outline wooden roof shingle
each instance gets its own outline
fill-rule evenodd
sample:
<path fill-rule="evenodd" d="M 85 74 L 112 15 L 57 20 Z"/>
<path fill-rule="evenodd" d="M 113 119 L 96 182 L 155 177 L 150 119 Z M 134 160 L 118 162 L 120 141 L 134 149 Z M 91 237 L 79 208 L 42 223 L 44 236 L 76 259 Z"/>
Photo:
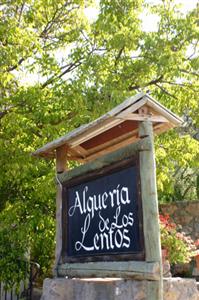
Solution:
<path fill-rule="evenodd" d="M 176 115 L 157 101 L 147 94 L 143 93 L 138 94 L 129 98 L 99 118 L 70 132 L 63 136 L 53 141 L 48 143 L 34 152 L 33 155 L 39 157 L 54 158 L 55 156 L 56 149 L 64 145 L 66 146 L 67 156 L 67 160 L 75 160 L 83 162 L 89 161 L 115 150 L 116 150 L 131 143 L 138 139 L 138 123 L 148 119 L 153 123 L 154 133 L 157 134 L 168 130 L 171 128 L 178 126 L 182 123 L 182 119 Z"/>

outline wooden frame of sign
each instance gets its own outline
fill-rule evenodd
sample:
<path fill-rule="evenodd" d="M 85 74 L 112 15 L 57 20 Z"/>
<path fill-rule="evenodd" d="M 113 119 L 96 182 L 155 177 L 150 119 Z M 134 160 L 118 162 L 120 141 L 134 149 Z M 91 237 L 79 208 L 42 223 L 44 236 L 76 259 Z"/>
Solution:
<path fill-rule="evenodd" d="M 54 276 L 83 277 L 120 277 L 144 280 L 148 280 L 147 300 L 163 300 L 162 266 L 157 192 L 156 187 L 155 160 L 153 141 L 153 133 L 158 134 L 182 124 L 181 119 L 148 94 L 140 93 L 129 98 L 99 118 L 72 131 L 48 143 L 34 152 L 34 156 L 52 159 L 56 158 L 56 180 L 58 184 L 56 200 L 56 244 Z M 120 189 L 109 185 L 111 189 L 108 194 L 103 183 L 102 193 L 99 192 L 99 180 L 118 177 L 123 178 L 123 174 L 117 168 L 122 166 L 125 177 L 132 178 L 132 184 L 137 193 L 132 199 L 128 197 L 125 187 L 130 191 L 131 181 L 127 186 L 123 180 Z M 86 184 L 86 189 L 88 198 L 95 194 L 90 186 L 94 184 L 100 201 L 92 211 L 92 198 L 88 207 L 82 206 L 80 199 L 82 184 Z M 82 243 L 81 234 L 85 233 L 88 226 L 92 226 L 94 235 L 86 233 L 87 237 L 83 241 L 92 248 L 94 244 L 97 251 L 90 250 L 86 252 L 76 246 L 76 249 L 69 247 L 70 242 L 74 245 L 78 242 Z M 115 230 L 117 214 L 120 218 L 123 214 L 123 231 L 117 234 L 117 238 L 110 230 Z M 67 162 L 77 161 L 83 164 L 79 167 L 68 171 Z M 113 200 L 113 189 L 121 191 L 120 199 Z M 136 165 L 136 177 L 127 169 Z M 131 200 L 136 198 L 137 212 L 134 207 L 130 205 Z M 66 205 L 69 205 L 70 214 L 72 218 L 68 221 Z M 129 245 L 129 240 L 137 235 L 133 245 Z M 72 204 L 71 199 L 73 200 L 75 191 L 79 192 L 76 196 L 75 204 Z M 102 225 L 109 231 L 107 237 Z M 89 211 L 90 215 L 85 224 L 85 218 Z M 136 222 L 132 224 L 136 215 L 138 217 Z M 104 251 L 103 240 L 107 245 Z M 102 227 L 95 227 L 100 222 Z M 80 223 L 80 231 L 76 229 Z M 121 209 L 117 209 L 121 203 Z M 105 214 L 106 209 L 109 216 Z M 134 247 L 137 242 L 139 246 Z M 82 221 L 86 226 L 81 225 Z M 118 239 L 122 237 L 122 242 Z"/>
<path fill-rule="evenodd" d="M 68 255 L 67 240 L 67 236 L 62 236 L 62 250 L 57 269 L 58 276 L 79 277 L 118 277 L 148 280 L 147 300 L 162 299 L 162 273 L 161 256 L 158 211 L 155 172 L 155 165 L 153 139 L 153 130 L 151 122 L 146 121 L 139 124 L 139 134 L 140 140 L 116 151 L 106 155 L 96 160 L 58 175 L 59 181 L 62 185 L 63 195 L 63 203 L 62 212 L 63 210 L 62 220 L 63 230 L 62 235 L 67 232 L 66 207 L 65 208 L 67 191 L 71 188 L 74 194 L 74 187 L 82 188 L 82 182 L 87 182 L 101 178 L 103 174 L 107 175 L 117 173 L 118 167 L 123 166 L 123 170 L 132 165 L 139 166 L 139 172 L 137 172 L 138 183 L 137 196 L 140 193 L 142 212 L 138 211 L 139 219 L 143 217 L 143 235 L 144 243 L 141 243 L 141 247 L 138 252 L 132 250 L 127 253 L 100 253 L 100 255 L 85 255 L 83 254 L 75 256 L 72 250 L 72 255 Z M 75 203 L 79 210 L 84 209 L 79 207 L 79 203 Z M 142 221 L 139 220 L 139 226 L 142 226 Z M 142 234 L 142 228 L 138 233 Z"/>
<path fill-rule="evenodd" d="M 124 159 L 101 168 L 89 173 L 84 174 L 63 183 L 62 194 L 62 234 L 63 238 L 62 249 L 62 262 L 82 262 L 136 260 L 144 260 L 144 246 L 142 214 L 141 200 L 140 196 L 141 192 L 140 184 L 139 163 L 139 157 L 137 156 Z"/>

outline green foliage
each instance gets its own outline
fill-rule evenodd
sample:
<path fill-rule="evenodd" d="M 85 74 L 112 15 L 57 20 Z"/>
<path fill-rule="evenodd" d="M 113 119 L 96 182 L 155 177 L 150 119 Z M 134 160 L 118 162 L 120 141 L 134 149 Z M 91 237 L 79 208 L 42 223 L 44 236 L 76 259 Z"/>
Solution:
<path fill-rule="evenodd" d="M 198 251 L 193 240 L 192 240 L 190 236 L 188 236 L 177 227 L 176 224 L 171 221 L 169 216 L 167 214 L 166 216 L 160 215 L 160 223 L 161 241 L 161 245 L 162 249 L 166 250 L 167 254 L 167 258 L 171 264 L 181 264 L 190 262 L 192 258 L 198 255 Z"/>
<path fill-rule="evenodd" d="M 0 57 L 0 162 L 1 166 L 0 181 L 0 279 L 10 283 L 21 279 L 24 275 L 23 270 L 17 262 L 23 259 L 28 252 L 32 260 L 39 262 L 44 273 L 50 269 L 54 254 L 55 204 L 55 185 L 53 181 L 54 162 L 47 160 L 41 160 L 31 157 L 31 153 L 40 146 L 101 115 L 122 101 L 127 97 L 136 93 L 141 89 L 145 90 L 150 89 L 153 96 L 163 104 L 186 119 L 183 127 L 156 138 L 158 188 L 160 201 L 171 201 L 185 199 L 195 200 L 198 194 L 198 184 L 196 185 L 198 174 L 199 151 L 198 142 L 192 138 L 197 132 L 199 125 L 199 109 L 197 97 L 198 89 L 198 8 L 183 15 L 173 1 L 162 1 L 159 5 L 153 6 L 142 0 L 109 1 L 103 0 L 99 1 L 98 14 L 95 20 L 86 17 L 86 8 L 95 7 L 95 1 L 72 0 L 68 2 L 63 0 L 9 0 L 0 2 Z M 144 31 L 142 27 L 141 13 L 156 14 L 160 20 L 156 31 Z"/>

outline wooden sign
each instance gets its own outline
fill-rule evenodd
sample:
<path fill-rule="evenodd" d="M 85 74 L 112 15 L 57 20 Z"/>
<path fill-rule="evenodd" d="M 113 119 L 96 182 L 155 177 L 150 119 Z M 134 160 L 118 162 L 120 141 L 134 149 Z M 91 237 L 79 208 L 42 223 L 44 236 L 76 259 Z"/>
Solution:
<path fill-rule="evenodd" d="M 141 201 L 140 196 L 140 181 L 139 174 L 138 159 L 131 158 L 99 170 L 77 178 L 74 180 L 64 183 L 63 188 L 63 211 L 62 215 L 63 227 L 63 238 L 62 255 L 65 262 L 113 260 L 130 260 L 134 259 L 139 260 L 144 259 L 143 233 Z"/>
<path fill-rule="evenodd" d="M 163 284 L 161 250 L 157 192 L 156 185 L 156 176 L 155 157 L 153 137 L 153 131 L 158 134 L 182 123 L 182 120 L 148 95 L 140 94 L 128 99 L 98 119 L 69 133 L 37 150 L 33 155 L 52 158 L 56 156 L 56 177 L 58 185 L 56 203 L 56 256 L 54 272 L 55 276 L 80 278 L 91 277 L 108 277 L 129 278 L 137 280 L 148 280 L 147 289 L 147 300 L 163 300 Z M 67 160 L 74 160 L 84 163 L 75 169 L 67 170 Z"/>

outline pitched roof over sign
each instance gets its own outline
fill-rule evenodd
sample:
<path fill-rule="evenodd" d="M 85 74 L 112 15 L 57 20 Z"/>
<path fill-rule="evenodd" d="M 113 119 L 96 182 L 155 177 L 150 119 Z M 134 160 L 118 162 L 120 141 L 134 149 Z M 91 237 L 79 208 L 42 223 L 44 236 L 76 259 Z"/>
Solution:
<path fill-rule="evenodd" d="M 33 153 L 34 156 L 54 158 L 56 149 L 65 144 L 68 160 L 75 160 L 84 162 L 92 160 L 100 156 L 118 149 L 131 143 L 138 139 L 138 123 L 147 120 L 153 122 L 154 133 L 157 134 L 168 130 L 171 128 L 178 126 L 182 123 L 182 119 L 177 116 L 146 93 L 141 93 L 129 98 L 119 105 L 110 111 L 94 121 L 88 124 L 84 125 L 53 141 L 47 144 Z"/>

